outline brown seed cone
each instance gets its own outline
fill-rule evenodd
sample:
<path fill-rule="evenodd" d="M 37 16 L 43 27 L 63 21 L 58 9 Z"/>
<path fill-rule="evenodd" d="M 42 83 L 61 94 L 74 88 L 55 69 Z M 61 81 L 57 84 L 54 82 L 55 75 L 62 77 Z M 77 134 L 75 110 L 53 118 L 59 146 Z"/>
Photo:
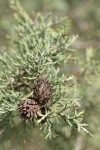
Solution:
<path fill-rule="evenodd" d="M 34 97 L 39 103 L 44 104 L 52 97 L 52 90 L 51 86 L 50 81 L 46 80 L 48 79 L 44 77 L 40 77 L 37 81 L 37 82 L 34 87 L 33 89 L 34 95 Z"/>
<path fill-rule="evenodd" d="M 38 103 L 32 99 L 28 99 L 24 101 L 23 102 L 19 107 L 19 111 L 21 116 L 21 118 L 27 119 L 25 120 L 36 118 L 36 119 L 40 119 L 42 117 L 38 115 L 40 114 L 37 113 L 45 114 L 45 108 L 40 106 L 41 105 L 36 104 Z"/>

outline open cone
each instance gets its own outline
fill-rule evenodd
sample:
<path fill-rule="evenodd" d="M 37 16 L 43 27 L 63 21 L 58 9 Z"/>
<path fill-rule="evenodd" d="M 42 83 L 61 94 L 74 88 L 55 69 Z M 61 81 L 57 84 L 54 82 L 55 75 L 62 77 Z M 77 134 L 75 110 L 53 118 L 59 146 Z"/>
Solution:
<path fill-rule="evenodd" d="M 38 113 L 43 114 L 45 114 L 45 108 L 40 106 L 41 105 L 38 105 L 36 101 L 32 99 L 28 99 L 24 101 L 23 102 L 19 107 L 19 111 L 22 119 L 23 117 L 25 120 L 34 119 L 34 118 L 39 119 L 42 117 L 38 115 L 40 114 Z"/>

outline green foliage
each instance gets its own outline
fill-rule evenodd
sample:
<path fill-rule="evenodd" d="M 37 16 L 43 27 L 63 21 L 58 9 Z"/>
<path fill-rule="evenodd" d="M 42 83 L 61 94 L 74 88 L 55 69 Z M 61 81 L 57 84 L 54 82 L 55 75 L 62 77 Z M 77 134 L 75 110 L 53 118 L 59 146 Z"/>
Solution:
<path fill-rule="evenodd" d="M 99 51 L 91 48 L 84 49 L 91 46 L 91 47 L 100 48 L 99 44 L 100 30 L 99 31 L 100 22 L 98 18 L 100 18 L 99 8 L 100 2 L 99 0 L 94 1 L 94 0 L 83 1 L 79 0 L 74 1 L 72 0 L 54 0 L 52 3 L 51 0 L 30 0 L 26 1 L 24 0 L 20 0 L 21 4 L 29 14 L 31 13 L 33 23 L 37 26 L 37 21 L 40 26 L 40 20 L 38 16 L 38 22 L 33 16 L 36 14 L 32 11 L 38 12 L 36 11 L 47 13 L 48 11 L 53 12 L 52 19 L 55 16 L 63 16 L 67 15 L 71 18 L 73 26 L 70 33 L 75 33 L 80 35 L 76 42 L 70 43 L 70 47 L 66 50 L 64 52 L 66 56 L 65 59 L 67 61 L 64 65 L 62 59 L 61 63 L 56 62 L 55 68 L 59 67 L 60 72 L 57 76 L 61 76 L 63 71 L 67 79 L 70 75 L 75 76 L 71 81 L 76 83 L 71 86 L 67 87 L 68 97 L 77 99 L 78 98 L 82 100 L 77 103 L 79 111 L 84 109 L 85 113 L 83 122 L 89 123 L 89 130 L 94 134 L 95 138 L 92 138 L 82 132 L 82 134 L 77 134 L 77 130 L 73 130 L 69 125 L 63 125 L 61 120 L 62 127 L 56 129 L 56 134 L 60 134 L 56 138 L 48 142 L 46 149 L 58 150 L 65 149 L 69 149 L 73 150 L 77 149 L 86 150 L 100 150 L 100 143 L 99 145 L 100 138 L 100 130 L 99 126 L 100 122 L 99 116 L 100 112 L 100 102 L 99 104 L 100 98 L 99 94 L 100 80 L 100 63 L 99 59 L 100 59 Z M 6 99 L 4 106 L 0 109 L 5 111 L 7 113 L 2 113 L 2 121 L 0 123 L 0 142 L 5 143 L 4 148 L 8 150 L 9 149 L 22 149 L 21 145 L 25 145 L 23 149 L 33 149 L 35 140 L 39 141 L 37 144 L 35 149 L 38 149 L 38 145 L 40 141 L 39 135 L 34 132 L 39 130 L 35 127 L 34 129 L 31 124 L 27 122 L 27 126 L 24 126 L 19 118 L 19 114 L 17 110 L 19 102 L 26 98 L 23 97 L 25 92 L 26 97 L 29 92 L 31 88 L 27 87 L 27 91 L 24 92 L 26 86 L 18 88 L 19 90 L 15 88 L 14 91 L 18 91 L 17 95 L 18 97 L 16 99 L 11 90 L 13 97 L 8 92 L 8 97 L 12 97 L 14 106 L 15 106 L 15 98 L 17 102 L 16 106 L 16 110 L 11 107 L 6 106 L 7 110 L 2 109 L 7 105 Z M 4 65 L 0 64 L 0 70 L 2 70 L 2 82 L 6 83 L 1 88 L 6 87 L 7 82 L 9 84 L 7 79 L 5 80 L 5 73 L 6 65 L 10 67 L 12 64 L 9 58 L 13 57 L 16 64 L 14 50 L 16 51 L 19 50 L 18 45 L 20 44 L 17 44 L 20 40 L 14 31 L 13 22 L 17 22 L 13 19 L 12 15 L 14 11 L 10 9 L 8 4 L 8 0 L 4 1 L 1 0 L 0 3 L 0 57 L 1 55 L 2 45 L 7 45 L 7 44 L 11 45 L 11 49 L 7 46 L 7 51 L 9 50 L 10 56 L 6 59 L 3 58 L 3 63 Z M 5 35 L 9 34 L 10 32 L 15 44 L 10 43 L 10 40 L 8 41 Z M 34 140 L 33 144 L 25 143 L 27 144 L 21 142 L 25 140 L 26 135 L 30 140 Z M 62 28 L 61 23 L 53 26 L 53 32 L 57 30 Z M 73 50 L 73 43 L 75 48 L 82 49 L 80 50 Z M 35 82 L 28 81 L 29 85 Z M 5 93 L 7 92 L 1 92 L 5 98 Z M 11 77 L 10 79 L 13 83 L 13 77 Z M 3 144 L 1 144 L 0 149 L 2 149 Z M 48 19 L 49 20 L 45 23 L 50 22 L 51 19 Z M 67 31 L 68 38 L 70 34 Z M 11 108 L 12 109 L 9 113 L 8 110 Z M 47 75 L 49 79 L 53 79 Z M 43 145 L 44 141 L 39 145 Z M 32 148 L 28 145 L 32 144 Z M 9 64 L 5 61 L 9 61 L 10 66 Z M 55 23 L 54 18 L 53 23 L 54 25 Z M 19 96 L 21 92 L 23 95 Z M 68 25 L 68 20 L 66 24 Z M 27 133 L 25 132 L 27 129 Z M 35 136 L 35 138 L 32 137 Z"/>
<path fill-rule="evenodd" d="M 91 135 L 85 128 L 86 124 L 82 123 L 84 111 L 80 110 L 80 104 L 76 96 L 76 88 L 77 84 L 74 76 L 63 74 L 61 66 L 64 65 L 68 66 L 74 60 L 75 50 L 73 50 L 72 45 L 75 40 L 78 36 L 70 36 L 69 31 L 69 22 L 67 18 L 62 18 L 56 21 L 49 19 L 49 15 L 44 17 L 40 14 L 38 14 L 34 21 L 29 16 L 22 8 L 17 0 L 16 3 L 12 2 L 11 7 L 15 10 L 16 26 L 15 24 L 16 40 L 14 37 L 12 41 L 12 46 L 9 52 L 7 50 L 3 50 L 0 59 L 0 119 L 0 130 L 3 130 L 3 136 L 6 131 L 8 126 L 16 126 L 16 119 L 18 126 L 24 123 L 20 116 L 18 110 L 18 105 L 24 100 L 33 94 L 32 88 L 35 82 L 39 76 L 44 75 L 51 81 L 53 89 L 53 96 L 51 100 L 50 100 L 48 104 L 51 111 L 48 111 L 45 115 L 41 114 L 42 118 L 35 123 L 36 126 L 40 127 L 42 133 L 44 132 L 46 136 L 45 138 L 51 138 L 57 136 L 62 130 L 64 126 L 66 130 L 72 131 L 70 130 L 76 128 L 79 130 L 82 129 Z M 41 122 L 44 118 L 48 118 L 45 124 L 41 124 Z M 26 122 L 26 126 L 28 127 L 29 123 Z M 34 125 L 33 122 L 29 122 Z"/>

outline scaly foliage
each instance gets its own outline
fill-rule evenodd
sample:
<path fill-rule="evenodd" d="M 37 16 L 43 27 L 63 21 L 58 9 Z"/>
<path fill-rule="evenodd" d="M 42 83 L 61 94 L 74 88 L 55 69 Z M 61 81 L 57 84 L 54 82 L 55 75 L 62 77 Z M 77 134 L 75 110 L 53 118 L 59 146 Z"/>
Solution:
<path fill-rule="evenodd" d="M 0 56 L 0 116 L 0 130 L 3 130 L 3 134 L 6 130 L 7 125 L 10 126 L 16 125 L 16 119 L 18 122 L 18 124 L 23 123 L 22 119 L 20 117 L 18 110 L 18 105 L 24 100 L 33 95 L 33 91 L 32 88 L 35 82 L 41 75 L 45 75 L 51 82 L 53 90 L 53 95 L 51 99 L 48 103 L 50 110 L 45 113 L 47 114 L 41 114 L 42 118 L 38 120 L 34 123 L 39 126 L 44 133 L 46 134 L 46 138 L 49 137 L 55 137 L 59 132 L 63 126 L 70 129 L 77 128 L 79 132 L 81 128 L 86 132 L 90 134 L 85 128 L 86 124 L 82 123 L 84 111 L 79 110 L 80 105 L 76 96 L 76 81 L 74 76 L 67 76 L 64 74 L 62 74 L 62 70 L 61 65 L 65 65 L 67 66 L 70 62 L 74 61 L 75 50 L 72 49 L 72 44 L 78 36 L 70 35 L 68 30 L 69 28 L 69 23 L 68 18 L 62 18 L 59 20 L 54 21 L 48 18 L 50 16 L 44 16 L 44 17 L 40 14 L 38 14 L 34 21 L 30 17 L 22 8 L 18 2 L 18 1 L 12 3 L 12 8 L 16 11 L 15 16 L 16 20 L 15 31 L 16 40 L 12 40 L 12 47 L 9 53 L 7 50 L 3 50 Z M 46 122 L 43 124 L 40 123 L 46 118 L 47 118 Z M 26 125 L 28 124 L 26 121 Z"/>

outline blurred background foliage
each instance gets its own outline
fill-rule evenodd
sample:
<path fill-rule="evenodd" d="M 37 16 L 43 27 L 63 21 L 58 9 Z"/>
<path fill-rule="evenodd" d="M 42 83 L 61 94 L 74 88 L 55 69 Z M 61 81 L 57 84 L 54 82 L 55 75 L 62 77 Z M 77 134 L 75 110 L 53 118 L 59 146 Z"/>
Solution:
<path fill-rule="evenodd" d="M 20 2 L 22 5 L 27 11 L 31 15 L 37 12 L 41 12 L 44 14 L 46 14 L 48 12 L 52 12 L 54 16 L 67 16 L 71 19 L 72 23 L 72 32 L 79 35 L 80 37 L 80 41 L 76 41 L 78 42 L 75 44 L 78 48 L 82 48 L 91 46 L 96 48 L 100 48 L 99 44 L 100 36 L 100 29 L 99 31 L 100 24 L 100 12 L 99 8 L 100 2 L 99 0 L 74 0 L 76 1 L 70 0 L 52 0 L 54 1 L 48 0 L 20 0 Z M 8 43 L 6 37 L 7 34 L 12 31 L 12 26 L 14 21 L 12 15 L 12 11 L 9 6 L 9 0 L 0 0 L 0 45 L 4 45 Z"/>
<path fill-rule="evenodd" d="M 33 143 L 24 143 L 23 149 L 30 150 L 40 150 L 44 149 L 48 150 L 52 149 L 53 150 L 62 150 L 60 149 L 67 150 L 100 150 L 100 116 L 99 118 L 100 112 L 100 97 L 99 93 L 100 89 L 100 67 L 99 63 L 100 55 L 100 43 L 99 45 L 100 37 L 100 0 L 20 0 L 20 3 L 31 16 L 35 15 L 36 12 L 41 12 L 46 15 L 48 12 L 52 12 L 52 16 L 59 17 L 63 16 L 68 16 L 71 20 L 72 27 L 71 32 L 80 36 L 74 44 L 74 48 L 78 49 L 76 54 L 77 60 L 76 65 L 75 63 L 73 68 L 70 64 L 67 74 L 74 74 L 78 82 L 78 86 L 76 87 L 77 95 L 82 97 L 81 104 L 85 109 L 85 114 L 84 118 L 85 122 L 89 124 L 89 130 L 94 134 L 94 138 L 90 137 L 85 134 L 78 134 L 73 132 L 73 136 L 69 137 L 71 136 L 67 133 L 60 136 L 50 141 L 45 141 L 41 137 L 37 138 L 38 133 L 34 131 Z M 0 50 L 4 45 L 9 47 L 10 43 L 7 35 L 11 34 L 12 37 L 15 37 L 13 26 L 14 20 L 13 16 L 13 12 L 9 6 L 9 0 L 0 0 Z M 15 150 L 19 149 L 19 144 L 22 144 L 19 139 L 19 143 L 14 140 L 19 138 L 16 135 L 16 130 L 12 128 L 11 129 L 12 132 L 8 131 L 6 137 L 9 137 L 13 144 L 9 148 L 9 142 L 7 146 L 6 144 L 7 149 Z M 66 66 L 64 66 L 64 70 L 66 70 Z M 65 129 L 63 129 L 64 134 L 65 133 Z M 15 146 L 13 146 L 16 145 L 16 149 Z"/>

